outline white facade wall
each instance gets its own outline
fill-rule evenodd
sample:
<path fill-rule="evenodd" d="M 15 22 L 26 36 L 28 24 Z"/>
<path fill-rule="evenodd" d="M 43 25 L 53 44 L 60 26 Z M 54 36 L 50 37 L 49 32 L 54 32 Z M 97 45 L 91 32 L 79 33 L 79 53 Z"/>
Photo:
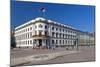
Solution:
<path fill-rule="evenodd" d="M 50 45 L 54 45 L 52 46 L 57 45 L 55 46 L 59 45 L 57 46 L 70 45 L 74 45 L 74 42 L 77 36 L 77 34 L 75 30 L 70 28 L 67 28 L 67 25 L 66 28 L 64 24 L 62 24 L 48 20 L 48 22 L 42 23 L 41 23 L 43 21 L 44 21 L 46 20 L 42 18 L 37 18 L 36 19 L 26 23 L 22 25 L 15 28 L 15 35 L 17 46 L 18 47 L 33 47 L 33 42 L 34 44 L 33 40 L 34 40 L 32 36 L 35 35 L 39 35 L 39 30 L 42 30 L 43 32 L 42 33 L 43 36 L 45 33 L 44 31 L 49 31 L 48 32 L 48 36 L 50 36 L 49 42 L 50 40 Z M 44 27 L 41 28 L 39 26 L 40 24 Z M 54 36 L 53 38 L 52 32 L 54 32 Z M 47 29 L 45 29 L 45 26 L 47 26 Z M 44 40 L 42 43 L 46 44 L 45 43 Z M 37 23 L 33 23 L 37 21 L 38 21 Z M 51 28 L 54 27 L 54 30 Z M 34 32 L 37 31 L 37 34 Z M 54 40 L 54 43 L 51 41 Z M 41 19 L 42 21 L 40 22 L 41 21 L 39 21 Z M 61 38 L 60 36 L 61 33 Z M 58 37 L 57 35 L 58 33 Z"/>
<path fill-rule="evenodd" d="M 15 37 L 17 45 L 15 46 L 20 47 L 32 47 L 33 45 L 33 37 L 32 39 L 33 31 L 33 25 L 28 25 L 30 26 L 27 26 L 18 30 L 15 31 Z"/>

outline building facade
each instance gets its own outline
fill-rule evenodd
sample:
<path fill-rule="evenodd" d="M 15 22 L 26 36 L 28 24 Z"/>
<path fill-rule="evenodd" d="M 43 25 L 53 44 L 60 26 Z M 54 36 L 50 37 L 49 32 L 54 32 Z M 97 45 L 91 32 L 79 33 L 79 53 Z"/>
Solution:
<path fill-rule="evenodd" d="M 16 47 L 41 47 L 41 46 L 49 48 L 50 47 L 61 47 L 71 45 L 76 45 L 77 39 L 81 36 L 78 36 L 84 32 L 81 32 L 78 30 L 70 26 L 66 25 L 50 20 L 45 19 L 40 17 L 36 18 L 35 19 L 25 23 L 15 28 L 15 36 L 14 34 L 16 41 Z"/>

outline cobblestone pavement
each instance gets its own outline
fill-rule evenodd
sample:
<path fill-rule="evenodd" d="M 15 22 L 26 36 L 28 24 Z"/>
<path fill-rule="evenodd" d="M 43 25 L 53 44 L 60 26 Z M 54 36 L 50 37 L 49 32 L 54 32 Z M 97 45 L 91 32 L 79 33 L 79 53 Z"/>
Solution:
<path fill-rule="evenodd" d="M 30 63 L 20 64 L 23 65 L 30 65 L 28 66 L 33 65 L 47 64 L 53 64 L 58 63 L 56 64 L 63 63 L 77 62 L 90 61 L 94 61 L 95 59 L 95 47 L 94 46 L 86 47 L 88 46 L 84 47 L 79 47 L 79 50 L 77 51 L 81 51 L 80 52 L 69 54 L 55 58 L 55 59 L 45 61 L 39 62 L 28 62 Z M 49 54 L 54 52 L 55 53 L 56 52 L 63 51 L 67 50 L 64 48 L 60 48 L 53 50 L 49 50 L 43 49 L 45 50 L 38 50 L 26 49 L 22 50 L 24 49 L 20 50 L 15 49 L 15 50 L 11 52 L 11 59 L 25 56 L 39 54 L 45 54 L 49 53 Z M 71 51 L 73 50 L 69 50 L 67 51 Z M 75 49 L 74 50 L 75 52 Z"/>
<path fill-rule="evenodd" d="M 36 63 L 30 62 L 32 63 L 24 64 L 25 65 L 34 65 L 47 64 L 54 64 L 67 63 L 81 62 L 84 62 L 95 61 L 95 54 L 94 47 L 89 47 L 91 48 L 84 48 L 86 49 L 81 48 L 80 50 L 84 50 L 83 51 L 75 53 L 68 54 L 54 59 L 46 61 Z"/>
<path fill-rule="evenodd" d="M 15 58 L 24 57 L 32 55 L 41 54 L 47 54 L 61 51 L 65 51 L 67 49 L 65 48 L 56 48 L 55 50 L 51 49 L 38 49 L 26 48 L 27 49 L 23 48 L 25 49 L 21 48 L 23 49 L 16 48 L 12 50 L 11 51 L 11 58 Z M 71 51 L 70 49 L 69 51 Z"/>

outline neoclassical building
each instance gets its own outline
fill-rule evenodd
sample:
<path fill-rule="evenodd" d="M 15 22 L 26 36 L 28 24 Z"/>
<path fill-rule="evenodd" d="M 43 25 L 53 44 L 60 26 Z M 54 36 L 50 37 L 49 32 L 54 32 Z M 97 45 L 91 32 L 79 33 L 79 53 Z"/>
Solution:
<path fill-rule="evenodd" d="M 84 36 L 88 36 L 90 35 L 85 33 L 87 32 L 83 32 L 79 30 L 76 30 L 78 29 L 72 27 L 68 25 L 66 25 L 50 20 L 40 17 L 36 18 L 25 23 L 15 28 L 15 33 L 14 37 L 15 35 L 16 45 L 18 47 L 41 47 L 41 46 L 49 48 L 47 47 L 61 47 L 69 45 L 76 45 L 77 41 L 78 43 L 78 37 L 79 39 L 81 35 L 81 37 Z"/>

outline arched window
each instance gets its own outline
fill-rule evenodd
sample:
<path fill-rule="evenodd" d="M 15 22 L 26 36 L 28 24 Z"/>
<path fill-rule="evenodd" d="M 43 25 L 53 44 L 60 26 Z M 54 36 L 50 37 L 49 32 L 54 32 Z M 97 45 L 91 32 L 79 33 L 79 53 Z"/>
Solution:
<path fill-rule="evenodd" d="M 47 25 L 45 25 L 45 29 L 47 29 Z"/>

